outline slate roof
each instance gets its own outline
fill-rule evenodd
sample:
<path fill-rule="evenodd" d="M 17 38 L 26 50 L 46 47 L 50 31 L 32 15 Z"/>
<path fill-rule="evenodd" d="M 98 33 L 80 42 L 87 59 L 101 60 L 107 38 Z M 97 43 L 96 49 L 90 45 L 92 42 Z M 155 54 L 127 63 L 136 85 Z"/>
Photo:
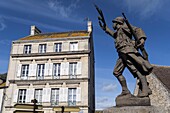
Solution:
<path fill-rule="evenodd" d="M 0 81 L 1 81 L 0 85 L 0 89 L 3 88 L 7 87 L 6 86 L 6 83 L 7 73 L 3 73 L 5 74 L 0 74 Z"/>
<path fill-rule="evenodd" d="M 81 36 L 89 36 L 89 32 L 85 31 L 68 31 L 70 32 L 65 32 L 51 33 L 40 34 L 32 35 L 19 39 L 20 40 L 37 40 L 41 39 L 56 38 L 67 38 Z"/>
<path fill-rule="evenodd" d="M 170 66 L 160 66 L 154 65 L 153 72 L 160 81 L 166 86 L 170 93 Z"/>

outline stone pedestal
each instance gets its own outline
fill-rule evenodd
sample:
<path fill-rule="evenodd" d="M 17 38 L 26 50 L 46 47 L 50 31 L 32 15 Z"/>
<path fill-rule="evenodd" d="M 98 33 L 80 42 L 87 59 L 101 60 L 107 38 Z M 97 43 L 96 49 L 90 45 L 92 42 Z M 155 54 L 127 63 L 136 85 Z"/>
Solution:
<path fill-rule="evenodd" d="M 157 107 L 151 106 L 127 106 L 129 107 L 125 106 L 127 107 L 114 107 L 108 108 L 104 110 L 103 109 L 103 113 L 168 113 L 168 111 Z"/>
<path fill-rule="evenodd" d="M 149 97 L 140 98 L 132 95 L 130 93 L 129 95 L 125 95 L 119 96 L 116 98 L 116 105 L 117 107 L 130 106 L 150 106 L 150 101 Z"/>

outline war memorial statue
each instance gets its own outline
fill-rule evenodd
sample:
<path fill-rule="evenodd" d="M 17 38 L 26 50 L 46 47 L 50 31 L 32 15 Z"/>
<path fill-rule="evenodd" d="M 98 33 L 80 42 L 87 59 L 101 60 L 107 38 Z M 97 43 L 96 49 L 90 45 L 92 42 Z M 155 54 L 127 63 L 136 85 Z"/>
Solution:
<path fill-rule="evenodd" d="M 99 19 L 99 24 L 102 29 L 114 39 L 115 47 L 117 51 L 119 57 L 114 68 L 113 74 L 118 80 L 122 88 L 122 90 L 121 94 L 117 96 L 116 101 L 116 106 L 145 106 L 150 105 L 149 95 L 153 93 L 152 92 L 149 87 L 146 78 L 147 74 L 148 76 L 152 71 L 153 67 L 152 66 L 149 62 L 147 53 L 144 47 L 144 44 L 147 38 L 144 32 L 141 28 L 130 25 L 123 12 L 123 17 L 116 17 L 113 21 L 112 19 L 113 24 L 113 28 L 114 30 L 109 29 L 107 25 L 106 24 L 102 11 L 95 5 L 96 8 L 99 14 L 98 21 Z M 137 96 L 132 95 L 129 90 L 127 86 L 126 80 L 124 76 L 122 74 L 125 68 L 126 67 L 127 67 L 134 77 L 138 79 L 139 83 L 138 84 L 140 89 Z"/>

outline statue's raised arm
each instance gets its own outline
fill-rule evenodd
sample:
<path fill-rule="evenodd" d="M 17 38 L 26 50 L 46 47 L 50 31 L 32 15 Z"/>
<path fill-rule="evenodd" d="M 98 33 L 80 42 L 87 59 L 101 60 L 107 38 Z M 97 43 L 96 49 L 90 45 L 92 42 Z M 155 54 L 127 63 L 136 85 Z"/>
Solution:
<path fill-rule="evenodd" d="M 100 27 L 108 34 L 113 37 L 114 35 L 114 31 L 110 30 L 107 26 L 104 18 L 104 16 L 102 11 L 96 4 L 95 7 L 99 14 L 98 18 Z"/>

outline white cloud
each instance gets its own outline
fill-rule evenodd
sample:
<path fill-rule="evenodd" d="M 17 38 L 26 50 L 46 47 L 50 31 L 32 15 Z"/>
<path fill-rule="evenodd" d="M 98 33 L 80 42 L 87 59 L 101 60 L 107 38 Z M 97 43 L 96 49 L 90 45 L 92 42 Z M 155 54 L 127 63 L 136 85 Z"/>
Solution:
<path fill-rule="evenodd" d="M 63 4 L 63 1 L 61 0 L 49 0 L 48 5 L 54 12 L 55 10 L 56 15 L 59 15 L 65 18 L 67 18 L 71 16 L 73 11 L 77 8 L 77 3 L 78 5 L 79 0 L 74 0 L 74 2 L 72 2 L 68 5 L 67 6 Z"/>
<path fill-rule="evenodd" d="M 8 47 L 11 43 L 11 40 L 4 40 L 0 40 L 0 45 L 8 45 Z M 0 38 L 1 39 L 1 36 Z"/>
<path fill-rule="evenodd" d="M 110 97 L 100 97 L 96 98 L 96 109 L 99 110 L 105 109 L 109 107 L 114 106 L 115 103 L 114 98 Z"/>
<path fill-rule="evenodd" d="M 113 84 L 112 83 L 108 84 L 103 84 L 102 90 L 108 92 L 112 92 L 117 89 L 117 84 Z"/>
<path fill-rule="evenodd" d="M 128 8 L 129 11 L 139 15 L 140 17 L 144 19 L 145 18 L 149 18 L 153 16 L 154 15 L 163 8 L 164 7 L 162 7 L 165 1 L 159 0 L 126 0 L 125 2 L 127 3 L 125 4 Z"/>
<path fill-rule="evenodd" d="M 4 19 L 1 15 L 0 17 L 0 31 L 4 30 L 7 26 L 6 25 L 4 21 Z"/>

